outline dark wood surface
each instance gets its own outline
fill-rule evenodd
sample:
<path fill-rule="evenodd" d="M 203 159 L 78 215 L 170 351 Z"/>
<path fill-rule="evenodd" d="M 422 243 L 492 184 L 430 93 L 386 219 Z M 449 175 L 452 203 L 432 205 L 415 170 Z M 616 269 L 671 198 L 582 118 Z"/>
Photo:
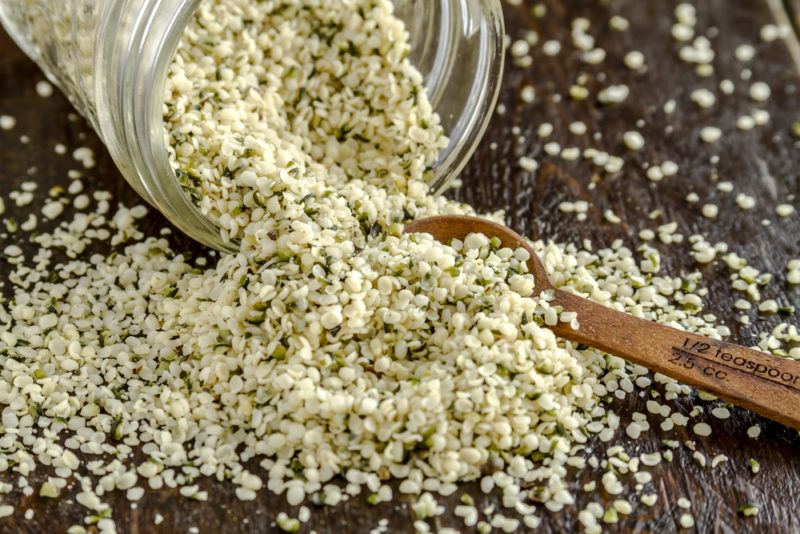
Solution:
<path fill-rule="evenodd" d="M 800 290 L 785 285 L 786 261 L 800 255 L 800 215 L 778 220 L 773 208 L 791 193 L 800 198 L 800 151 L 789 133 L 792 123 L 800 119 L 800 75 L 784 41 L 764 43 L 757 38 L 761 26 L 774 20 L 766 0 L 696 0 L 699 30 L 716 27 L 714 75 L 702 79 L 677 58 L 679 46 L 668 36 L 676 2 L 621 0 L 552 2 L 543 20 L 531 15 L 530 2 L 507 8 L 509 36 L 519 38 L 529 27 L 538 31 L 541 40 L 556 38 L 565 44 L 559 57 L 546 57 L 536 45 L 532 68 L 508 67 L 501 99 L 508 111 L 495 117 L 485 142 L 463 175 L 464 186 L 456 195 L 482 209 L 507 209 L 509 223 L 521 233 L 575 243 L 588 238 L 599 248 L 621 237 L 629 246 L 638 246 L 638 231 L 676 220 L 683 235 L 704 234 L 710 242 L 724 241 L 758 268 L 775 274 L 775 280 L 765 291 L 765 297 L 800 307 Z M 656 429 L 630 448 L 634 451 L 661 450 L 663 439 L 695 440 L 708 458 L 725 453 L 731 460 L 713 469 L 700 467 L 686 447 L 677 448 L 673 461 L 652 469 L 659 502 L 653 509 L 637 504 L 633 515 L 607 530 L 625 532 L 676 532 L 681 511 L 675 503 L 680 496 L 689 499 L 699 532 L 800 532 L 800 440 L 797 433 L 737 408 L 727 421 L 709 420 L 714 430 L 710 438 L 698 438 L 683 428 L 665 434 Z M 43 190 L 66 181 L 66 171 L 79 166 L 68 156 L 56 156 L 54 145 L 94 147 L 99 161 L 87 182 L 91 189 L 109 189 L 118 201 L 133 203 L 136 198 L 84 122 L 67 119 L 71 109 L 63 97 L 40 98 L 33 87 L 42 74 L 0 31 L 0 114 L 14 114 L 19 124 L 10 132 L 0 130 L 0 175 L 4 196 L 32 174 Z M 109 496 L 120 532 L 186 532 L 194 525 L 202 532 L 267 532 L 279 510 L 297 515 L 282 499 L 262 491 L 255 502 L 239 503 L 231 485 L 202 482 L 210 492 L 209 503 L 191 502 L 170 491 L 148 492 L 133 510 L 123 494 Z M 359 498 L 333 509 L 315 508 L 306 530 L 367 532 L 386 517 L 391 532 L 409 532 L 413 515 L 407 497 L 399 497 L 391 504 L 372 507 Z M 50 501 L 13 493 L 3 499 L 17 507 L 14 518 L 0 519 L 0 532 L 57 532 L 82 521 L 87 511 L 69 499 Z M 797 317 L 775 316 L 741 328 L 732 304 L 741 296 L 731 289 L 725 267 L 718 262 L 701 269 L 710 292 L 706 308 L 731 327 L 734 341 L 750 344 L 779 321 L 799 322 Z M 594 191 L 589 188 L 595 172 L 588 163 L 555 161 L 545 155 L 535 131 L 543 120 L 556 126 L 552 138 L 565 146 L 594 147 L 626 156 L 626 169 L 617 176 L 600 178 Z M 747 41 L 755 45 L 759 54 L 749 65 L 754 79 L 770 82 L 773 96 L 765 106 L 773 116 L 768 126 L 744 133 L 735 128 L 736 117 L 754 107 L 746 95 L 748 84 L 740 79 L 742 65 L 732 59 L 734 47 Z M 592 99 L 574 103 L 565 95 L 580 72 L 606 76 L 607 83 L 627 83 L 632 94 L 621 106 L 601 107 Z M 590 32 L 609 55 L 601 66 L 580 63 L 570 43 L 570 22 L 578 15 L 592 20 Z M 541 513 L 544 533 L 577 531 L 576 512 L 588 502 L 603 496 L 579 494 L 578 505 L 558 514 Z M 690 102 L 689 93 L 697 87 L 715 88 L 726 77 L 736 82 L 736 95 L 719 98 L 714 109 L 700 110 Z M 677 274 L 696 269 L 686 244 L 661 245 L 664 273 Z M 645 179 L 641 163 L 666 160 L 678 162 L 681 172 L 656 184 Z M 620 137 L 642 118 L 646 147 L 635 154 L 625 153 Z M 558 211 L 560 201 L 577 199 L 592 201 L 587 220 L 582 223 Z M 647 57 L 648 71 L 636 74 L 622 65 L 625 52 L 639 48 Z M 714 146 L 698 142 L 699 128 L 709 124 L 721 126 L 725 136 Z M 526 154 L 550 163 L 534 174 L 523 171 L 516 161 Z M 631 20 L 631 30 L 621 33 L 607 29 L 610 14 L 622 14 Z M 758 201 L 755 210 L 743 212 L 733 203 L 736 192 L 752 194 Z M 645 412 L 643 399 L 630 399 L 613 407 L 618 413 Z M 703 202 L 714 202 L 721 208 L 717 221 L 708 221 L 698 213 Z M 529 106 L 519 99 L 519 88 L 531 84 L 537 89 L 537 102 Z M 761 505 L 758 517 L 742 518 L 736 509 L 747 501 Z M 588 469 L 569 476 L 576 486 L 601 475 Z M 567 126 L 576 119 L 589 125 L 586 136 L 571 135 Z M 718 192 L 712 175 L 735 184 L 734 194 Z M 496 496 L 479 495 L 472 484 L 463 489 L 476 495 L 480 508 L 498 500 Z M 433 524 L 464 529 L 461 521 L 448 513 Z M 616 226 L 603 221 L 603 211 L 611 207 L 623 220 Z M 664 102 L 675 98 L 678 110 L 669 118 L 661 111 Z M 756 423 L 764 428 L 759 440 L 747 438 L 746 429 Z M 156 214 L 147 221 L 153 233 L 167 223 Z M 9 207 L 7 214 L 24 221 L 27 208 Z M 703 201 L 689 206 L 683 198 L 694 190 Z M 176 248 L 194 247 L 185 237 L 173 237 Z M 750 457 L 759 460 L 762 472 L 754 475 L 749 468 Z M 440 501 L 452 510 L 462 492 Z M 656 222 L 646 216 L 657 208 L 665 212 Z M 157 512 L 166 518 L 158 528 L 153 523 Z M 686 400 L 677 403 L 686 414 L 692 407 Z M 22 519 L 26 509 L 35 510 L 32 520 Z M 32 139 L 26 146 L 18 141 L 23 133 Z M 524 143 L 510 132 L 519 126 Z M 592 80 L 590 89 L 604 85 Z M 31 477 L 35 484 L 44 473 Z"/>

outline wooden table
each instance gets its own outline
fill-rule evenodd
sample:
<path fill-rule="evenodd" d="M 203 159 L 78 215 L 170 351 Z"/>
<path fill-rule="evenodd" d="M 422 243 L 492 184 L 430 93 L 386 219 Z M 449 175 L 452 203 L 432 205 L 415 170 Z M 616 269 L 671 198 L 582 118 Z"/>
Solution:
<path fill-rule="evenodd" d="M 760 42 L 758 29 L 775 19 L 767 0 L 697 0 L 698 29 L 716 28 L 714 74 L 703 79 L 677 57 L 679 47 L 669 36 L 675 2 L 550 0 L 545 18 L 534 18 L 530 2 L 507 8 L 508 35 L 517 39 L 532 27 L 542 40 L 557 39 L 566 44 L 560 56 L 546 57 L 540 45 L 534 47 L 532 68 L 507 67 L 502 99 L 507 113 L 495 116 L 484 143 L 463 175 L 464 186 L 456 195 L 484 210 L 506 209 L 511 226 L 530 235 L 573 242 L 589 239 L 600 248 L 619 238 L 632 247 L 639 246 L 638 231 L 674 220 L 685 236 L 700 232 L 711 242 L 723 241 L 758 268 L 777 275 L 764 296 L 800 307 L 800 290 L 785 285 L 787 259 L 800 256 L 800 214 L 781 221 L 773 210 L 790 193 L 800 199 L 800 151 L 790 133 L 791 124 L 800 119 L 800 76 L 785 41 Z M 665 434 L 656 429 L 634 446 L 636 451 L 660 450 L 663 439 L 695 440 L 709 458 L 722 453 L 731 459 L 714 469 L 700 467 L 686 447 L 677 448 L 673 462 L 653 468 L 658 503 L 653 509 L 637 504 L 635 513 L 609 530 L 640 532 L 673 532 L 679 530 L 677 498 L 688 497 L 699 532 L 800 532 L 800 440 L 797 433 L 735 408 L 729 420 L 712 420 L 713 435 L 699 439 L 683 428 Z M 60 94 L 44 100 L 33 89 L 41 74 L 3 33 L 0 37 L 0 112 L 16 116 L 20 124 L 11 132 L 0 131 L 0 175 L 5 195 L 27 178 L 31 166 L 42 190 L 65 181 L 65 173 L 78 165 L 68 156 L 56 156 L 54 145 L 90 146 L 98 153 L 98 165 L 88 182 L 92 189 L 109 189 L 120 202 L 132 203 L 137 199 L 83 121 L 69 120 L 70 105 Z M 186 532 L 195 525 L 203 532 L 265 532 L 281 509 L 296 515 L 281 499 L 262 491 L 255 502 L 238 502 L 231 485 L 202 483 L 212 496 L 207 504 L 181 499 L 174 490 L 148 493 L 134 510 L 122 495 L 112 495 L 113 513 L 121 532 Z M 335 509 L 315 509 L 309 527 L 321 532 L 366 532 L 387 517 L 392 533 L 411 529 L 410 499 L 401 497 L 392 504 L 373 508 L 358 498 Z M 620 175 L 597 178 L 588 162 L 563 162 L 546 156 L 536 130 L 544 120 L 556 126 L 552 138 L 565 146 L 594 147 L 616 154 L 625 153 L 620 137 L 641 118 L 646 144 L 642 151 L 625 154 L 628 163 Z M 67 498 L 55 502 L 15 493 L 5 499 L 16 505 L 16 516 L 0 520 L 0 532 L 55 532 L 82 521 L 87 511 Z M 741 296 L 730 288 L 726 268 L 718 262 L 701 268 L 710 291 L 707 308 L 733 329 L 733 338 L 749 344 L 779 321 L 799 322 L 797 316 L 776 316 L 742 327 L 732 304 Z M 754 43 L 759 54 L 749 65 L 753 80 L 769 81 L 773 94 L 765 106 L 771 114 L 770 125 L 747 132 L 735 129 L 736 118 L 754 107 L 747 97 L 748 83 L 741 81 L 742 65 L 733 59 L 733 48 L 744 42 Z M 580 72 L 606 76 L 606 83 L 628 83 L 632 94 L 621 106 L 599 107 L 594 98 L 576 102 L 565 95 Z M 571 20 L 583 15 L 593 22 L 590 31 L 609 55 L 599 67 L 580 62 L 569 38 Z M 699 86 L 714 89 L 725 77 L 736 82 L 736 96 L 719 98 L 716 107 L 703 111 L 690 102 L 690 92 Z M 696 268 L 687 244 L 658 246 L 664 259 L 662 273 L 679 274 Z M 576 507 L 559 514 L 544 514 L 543 532 L 575 532 Z M 642 163 L 677 161 L 681 172 L 656 184 L 645 178 Z M 559 202 L 578 199 L 592 202 L 585 224 L 558 211 Z M 622 57 L 635 48 L 647 56 L 647 73 L 635 73 L 624 66 Z M 714 124 L 725 132 L 715 146 L 698 142 L 699 128 Z M 629 32 L 613 32 L 606 24 L 611 14 L 625 15 L 632 23 Z M 758 201 L 754 210 L 742 212 L 733 201 L 737 192 L 752 194 Z M 517 160 L 526 154 L 546 163 L 535 175 L 521 169 Z M 644 400 L 630 399 L 613 407 L 618 413 L 645 412 Z M 718 203 L 721 212 L 715 222 L 699 214 L 703 202 Z M 760 504 L 758 517 L 742 518 L 736 509 L 746 501 Z M 518 95 L 524 85 L 534 85 L 538 100 L 529 106 Z M 568 125 L 577 119 L 589 126 L 586 135 L 570 135 Z M 713 176 L 734 183 L 735 193 L 718 192 Z M 600 475 L 587 470 L 569 475 L 576 485 Z M 759 440 L 748 439 L 745 431 L 755 423 L 764 428 Z M 619 224 L 606 223 L 602 212 L 610 207 L 623 221 Z M 447 514 L 435 525 L 464 527 L 459 519 Z M 666 116 L 662 105 L 672 98 L 678 103 L 674 114 Z M 166 222 L 155 214 L 148 224 L 153 233 Z M 703 201 L 692 206 L 683 199 L 693 190 Z M 751 457 L 761 462 L 761 472 L 753 475 L 748 464 Z M 186 237 L 174 237 L 176 248 L 193 246 Z M 494 496 L 479 496 L 479 507 L 498 501 Z M 9 207 L 8 213 L 24 220 L 25 209 Z M 580 508 L 598 496 L 578 496 Z M 647 215 L 659 208 L 664 214 L 654 222 Z M 452 510 L 460 492 L 444 501 Z M 165 516 L 160 528 L 153 524 L 157 512 Z M 35 512 L 32 520 L 21 518 L 28 508 Z M 23 133 L 32 139 L 27 146 L 18 141 Z M 520 127 L 523 142 L 510 131 Z M 604 85 L 591 80 L 591 89 Z"/>

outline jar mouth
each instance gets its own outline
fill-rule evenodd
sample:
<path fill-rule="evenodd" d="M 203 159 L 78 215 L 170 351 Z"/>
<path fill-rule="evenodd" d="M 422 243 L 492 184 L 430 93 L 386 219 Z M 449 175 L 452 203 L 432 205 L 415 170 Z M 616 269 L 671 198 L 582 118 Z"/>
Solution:
<path fill-rule="evenodd" d="M 410 59 L 422 72 L 432 105 L 440 116 L 450 143 L 433 167 L 431 190 L 438 193 L 459 174 L 477 147 L 487 127 L 499 94 L 504 60 L 502 8 L 498 0 L 395 0 L 398 15 L 405 21 L 413 41 Z M 130 139 L 122 139 L 120 144 L 107 142 L 125 177 L 136 175 L 137 191 L 149 202 L 166 215 L 175 226 L 194 239 L 221 251 L 236 252 L 236 244 L 224 241 L 217 223 L 202 213 L 182 188 L 169 160 L 163 119 L 164 93 L 167 77 L 184 31 L 202 0 L 182 0 L 176 8 L 174 0 L 150 0 L 151 9 L 144 10 L 130 32 L 132 43 L 141 43 L 140 47 L 130 46 L 128 54 L 119 80 L 130 87 L 118 94 L 128 94 L 132 101 L 120 103 L 129 113 L 114 114 L 114 98 L 105 103 L 112 112 L 106 115 L 121 119 L 124 127 L 111 129 Z M 127 158 L 113 153 L 113 146 L 132 147 Z M 412 16 L 403 6 L 413 7 Z M 420 9 L 430 16 L 420 16 Z"/>

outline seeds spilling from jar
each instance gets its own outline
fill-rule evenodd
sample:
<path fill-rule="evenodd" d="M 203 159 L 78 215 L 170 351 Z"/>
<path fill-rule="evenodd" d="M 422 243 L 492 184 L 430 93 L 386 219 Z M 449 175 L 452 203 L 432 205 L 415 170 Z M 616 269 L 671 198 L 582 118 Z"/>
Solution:
<path fill-rule="evenodd" d="M 598 479 L 606 493 L 620 496 L 626 476 L 634 479 L 639 501 L 649 507 L 657 502 L 648 468 L 672 457 L 671 449 L 629 456 L 622 447 L 611 447 L 603 459 L 590 452 L 591 440 L 609 441 L 623 431 L 634 440 L 651 427 L 645 414 L 636 413 L 625 423 L 603 402 L 658 382 L 668 402 L 691 389 L 599 352 L 559 340 L 545 327 L 574 319 L 549 306 L 547 294 L 533 300 L 525 250 L 511 251 L 480 234 L 449 244 L 401 233 L 405 222 L 431 214 L 475 214 L 470 207 L 429 194 L 425 184 L 432 166 L 448 142 L 426 95 L 419 72 L 407 61 L 409 37 L 387 1 L 328 2 L 205 0 L 187 29 L 170 72 L 164 106 L 165 136 L 177 178 L 200 210 L 219 224 L 222 237 L 239 245 L 239 253 L 192 259 L 171 249 L 166 239 L 144 238 L 136 226 L 147 210 L 119 208 L 111 217 L 106 195 L 95 194 L 96 208 L 34 238 L 43 251 L 27 259 L 19 248 L 5 250 L 13 264 L 14 299 L 2 307 L 0 402 L 3 406 L 0 471 L 14 470 L 26 492 L 56 499 L 76 475 L 81 489 L 76 501 L 93 511 L 86 520 L 107 531 L 115 528 L 101 496 L 117 488 L 138 501 L 145 488 L 179 487 L 182 496 L 206 501 L 195 480 L 202 475 L 233 481 L 238 498 L 251 501 L 264 488 L 286 496 L 289 503 L 337 504 L 365 491 L 372 505 L 392 499 L 391 478 L 399 479 L 399 492 L 420 495 L 414 509 L 418 531 L 443 511 L 430 492 L 451 495 L 459 482 L 480 479 L 484 493 L 500 487 L 509 517 L 492 512 L 491 524 L 480 522 L 472 498 L 465 494 L 455 512 L 470 527 L 510 530 L 538 525 L 537 504 L 555 512 L 575 502 L 566 478 L 569 468 L 605 469 Z M 643 245 L 640 260 L 619 242 L 602 251 L 534 242 L 555 283 L 643 317 L 718 336 L 726 334 L 703 317 L 697 277 L 659 277 L 659 252 Z M 587 531 L 632 512 L 632 504 L 620 497 L 606 510 L 594 503 L 578 514 Z M 647 411 L 662 418 L 661 429 L 689 425 L 689 418 L 652 399 Z M 109 256 L 80 256 L 94 239 L 126 247 Z M 308 508 L 301 508 L 297 519 L 280 514 L 277 527 L 294 532 L 308 519 Z M 26 479 L 39 464 L 53 468 L 52 477 L 35 489 Z M 90 207 L 81 187 L 69 187 L 76 209 Z M 625 86 L 606 89 L 607 105 L 626 99 Z M 72 261 L 54 265 L 49 249 L 65 249 Z M 585 214 L 588 207 L 575 202 L 561 209 Z M 61 209 L 46 207 L 46 218 L 61 218 Z M 694 425 L 697 436 L 708 436 L 711 427 Z M 696 242 L 704 258 L 708 244 Z M 133 462 L 136 449 L 147 459 Z M 0 516 L 14 512 L 0 505 Z M 260 467 L 244 468 L 254 458 Z"/>

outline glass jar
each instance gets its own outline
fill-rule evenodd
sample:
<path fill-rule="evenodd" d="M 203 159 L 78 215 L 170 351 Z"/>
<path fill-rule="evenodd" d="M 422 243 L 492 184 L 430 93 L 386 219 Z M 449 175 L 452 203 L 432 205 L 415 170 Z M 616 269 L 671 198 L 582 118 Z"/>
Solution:
<path fill-rule="evenodd" d="M 163 90 L 168 71 L 183 31 L 201 0 L 0 0 L 0 20 L 17 44 L 42 68 L 48 77 L 57 84 L 98 133 L 125 178 L 145 200 L 164 214 L 172 223 L 194 239 L 218 249 L 230 249 L 232 245 L 223 243 L 217 225 L 201 213 L 180 187 L 168 159 L 162 123 Z M 504 29 L 500 0 L 394 0 L 396 15 L 405 22 L 412 41 L 411 61 L 422 72 L 433 105 L 451 141 L 435 166 L 431 189 L 439 191 L 462 170 L 484 133 L 499 92 L 504 56 Z"/>

